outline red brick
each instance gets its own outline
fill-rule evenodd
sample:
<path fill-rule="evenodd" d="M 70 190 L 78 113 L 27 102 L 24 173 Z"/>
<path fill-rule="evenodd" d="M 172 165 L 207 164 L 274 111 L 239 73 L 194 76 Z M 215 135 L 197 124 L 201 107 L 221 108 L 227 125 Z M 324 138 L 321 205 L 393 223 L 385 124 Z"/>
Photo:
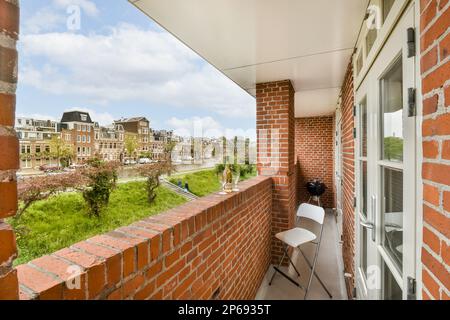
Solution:
<path fill-rule="evenodd" d="M 430 230 L 426 227 L 424 227 L 423 230 L 423 242 L 431 248 L 435 253 L 440 254 L 440 239 Z"/>
<path fill-rule="evenodd" d="M 442 241 L 441 248 L 441 255 L 445 264 L 448 266 L 450 266 L 450 248 L 445 241 Z"/>
<path fill-rule="evenodd" d="M 449 191 L 445 191 L 443 194 L 443 206 L 445 211 L 450 212 L 450 193 Z"/>
<path fill-rule="evenodd" d="M 0 265 L 6 262 L 11 261 L 16 257 L 17 253 L 14 231 L 8 224 L 0 222 L 0 242 L 1 246 L 0 255 Z"/>
<path fill-rule="evenodd" d="M 423 51 L 436 41 L 436 40 L 440 38 L 445 31 L 447 30 L 448 26 L 448 21 L 450 21 L 450 10 L 445 10 L 436 21 L 425 33 L 421 35 L 421 45 L 422 51 Z M 425 91 L 428 92 L 429 90 Z"/>
<path fill-rule="evenodd" d="M 436 159 L 438 157 L 439 153 L 439 143 L 436 141 L 424 141 L 423 144 L 423 154 L 424 158 Z"/>
<path fill-rule="evenodd" d="M 424 163 L 422 169 L 422 175 L 423 179 L 446 185 L 450 185 L 450 166 L 444 164 L 434 163 Z"/>
<path fill-rule="evenodd" d="M 440 295 L 440 291 L 439 288 L 440 288 L 439 284 L 437 284 L 430 274 L 424 269 L 423 268 L 422 275 L 422 281 L 424 285 L 428 291 L 432 296 L 435 300 L 439 300 Z"/>
<path fill-rule="evenodd" d="M 442 263 L 435 259 L 427 250 L 423 249 L 422 250 L 422 261 L 425 266 L 430 270 L 443 285 L 448 289 L 450 288 L 450 274 L 442 264 Z"/>
<path fill-rule="evenodd" d="M 424 215 L 424 221 L 428 223 L 432 226 L 438 231 L 448 238 L 449 238 L 450 234 L 450 218 L 447 218 L 444 214 L 437 211 L 431 208 L 426 205 L 425 204 L 423 209 Z"/>
<path fill-rule="evenodd" d="M 89 298 L 92 299 L 98 295 L 104 288 L 106 284 L 106 269 L 104 261 L 93 255 L 90 255 L 82 252 L 76 251 L 69 249 L 62 249 L 54 254 L 74 263 L 82 267 L 87 271 L 88 279 L 88 284 Z"/>
<path fill-rule="evenodd" d="M 444 105 L 447 107 L 449 107 L 450 105 L 450 86 L 446 86 L 448 87 L 445 87 L 444 92 L 444 97 L 445 101 Z"/>
<path fill-rule="evenodd" d="M 9 126 L 11 127 L 14 126 L 15 116 L 16 96 L 11 94 L 0 94 L 0 125 Z"/>
<path fill-rule="evenodd" d="M 0 81 L 11 83 L 17 83 L 17 61 L 18 57 L 16 49 L 7 48 L 0 45 Z"/>
<path fill-rule="evenodd" d="M 443 141 L 442 148 L 442 158 L 448 160 L 450 160 L 450 140 L 445 140 L 447 141 Z"/>
<path fill-rule="evenodd" d="M 19 296 L 18 284 L 17 275 L 17 271 L 14 269 L 5 274 L 6 275 L 0 275 L 0 300 L 17 300 Z"/>
<path fill-rule="evenodd" d="M 17 40 L 19 32 L 19 7 L 15 5 L 11 2 L 5 1 L 0 1 L 0 31 L 9 37 Z"/>
<path fill-rule="evenodd" d="M 437 89 L 443 86 L 445 82 L 449 79 L 450 71 L 450 64 L 448 60 L 447 62 L 435 69 L 422 80 L 422 86 L 423 94 L 427 93 L 433 90 L 433 89 Z"/>
<path fill-rule="evenodd" d="M 155 281 L 153 281 L 147 284 L 134 295 L 133 299 L 136 300 L 143 300 L 148 299 L 155 289 Z"/>
<path fill-rule="evenodd" d="M 439 96 L 437 95 L 433 95 L 433 96 L 423 101 L 423 115 L 428 115 L 436 112 L 438 107 L 438 102 Z"/>
<path fill-rule="evenodd" d="M 436 206 L 439 206 L 440 202 L 440 200 L 439 189 L 436 187 L 431 185 L 425 184 L 424 184 L 423 188 L 423 192 L 424 200 Z"/>
<path fill-rule="evenodd" d="M 72 246 L 79 250 L 83 250 L 90 254 L 106 259 L 107 281 L 108 287 L 118 283 L 121 278 L 121 254 L 116 250 L 111 249 L 101 246 L 87 242 L 81 242 Z"/>
<path fill-rule="evenodd" d="M 439 47 L 435 46 L 428 52 L 422 56 L 421 61 L 421 72 L 424 73 L 433 67 L 438 63 L 438 48 Z"/>
<path fill-rule="evenodd" d="M 138 275 L 132 279 L 127 281 L 123 286 L 123 292 L 124 298 L 126 298 L 133 295 L 136 291 L 144 282 L 144 276 L 140 275 Z"/>
<path fill-rule="evenodd" d="M 58 281 L 54 278 L 35 269 L 27 265 L 21 265 L 16 268 L 18 277 L 19 283 L 24 285 L 39 294 L 39 299 L 57 300 L 62 299 L 62 282 Z"/>
<path fill-rule="evenodd" d="M 439 44 L 440 52 L 440 59 L 441 61 L 447 58 L 450 54 L 450 34 L 448 34 L 445 38 L 441 40 Z"/>
<path fill-rule="evenodd" d="M 5 135 L 7 136 L 0 135 L 0 170 L 6 170 L 19 169 L 19 143 L 17 137 L 14 135 Z M 7 204 L 8 207 L 12 206 L 11 204 Z"/>

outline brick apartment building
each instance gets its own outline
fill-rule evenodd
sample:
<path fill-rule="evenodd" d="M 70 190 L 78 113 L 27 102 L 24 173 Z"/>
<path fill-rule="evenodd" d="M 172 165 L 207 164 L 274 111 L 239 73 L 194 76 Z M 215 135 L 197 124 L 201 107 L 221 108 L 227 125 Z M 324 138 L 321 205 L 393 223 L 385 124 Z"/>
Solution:
<path fill-rule="evenodd" d="M 95 136 L 95 154 L 105 161 L 118 161 L 122 162 L 124 158 L 124 154 L 125 150 L 124 146 L 125 136 L 125 130 L 121 124 L 117 124 L 106 127 L 102 127 L 96 122 L 94 126 Z"/>
<path fill-rule="evenodd" d="M 318 178 L 326 182 L 328 196 L 323 199 L 327 207 L 335 208 L 340 234 L 330 246 L 341 246 L 344 268 L 340 274 L 349 298 L 383 300 L 405 299 L 450 300 L 450 0 L 427 0 L 205 1 L 129 1 L 203 57 L 256 99 L 257 157 L 258 177 L 240 184 L 240 192 L 224 196 L 212 195 L 103 235 L 99 235 L 31 263 L 14 268 L 12 263 L 17 255 L 14 231 L 8 224 L 0 220 L 0 299 L 254 299 L 274 264 L 279 264 L 283 251 L 274 233 L 294 228 L 298 205 L 305 200 L 303 182 Z M 0 56 L 9 62 L 0 66 L 0 81 L 10 85 L 0 87 L 0 219 L 13 216 L 17 209 L 17 184 L 15 172 L 19 167 L 19 142 L 14 131 L 17 55 L 15 44 L 18 38 L 19 12 L 17 1 L 0 0 L 0 8 L 5 13 L 0 23 Z M 66 286 L 64 270 L 72 265 L 81 266 L 84 281 L 82 290 L 71 290 Z M 141 135 L 148 122 L 138 117 L 129 123 L 122 121 L 125 131 L 131 130 Z M 322 270 L 338 268 L 337 261 L 327 261 Z"/>
<path fill-rule="evenodd" d="M 58 122 L 50 120 L 40 120 L 20 117 L 16 119 L 15 127 L 20 143 L 20 165 L 21 169 L 28 169 L 37 168 L 43 165 L 53 165 L 58 161 L 51 156 L 50 143 L 53 137 L 58 136 L 60 130 Z"/>
<path fill-rule="evenodd" d="M 134 117 L 130 118 L 122 119 L 115 121 L 115 125 L 121 125 L 126 133 L 135 135 L 138 141 L 138 146 L 137 151 L 138 155 L 151 153 L 153 150 L 152 145 L 153 139 L 153 135 L 151 134 L 150 121 L 143 117 Z"/>
<path fill-rule="evenodd" d="M 64 112 L 61 121 L 61 138 L 67 143 L 73 146 L 75 157 L 75 162 L 79 164 L 83 163 L 95 156 L 95 124 L 90 117 L 89 113 L 80 111 L 71 111 L 69 112 Z"/>

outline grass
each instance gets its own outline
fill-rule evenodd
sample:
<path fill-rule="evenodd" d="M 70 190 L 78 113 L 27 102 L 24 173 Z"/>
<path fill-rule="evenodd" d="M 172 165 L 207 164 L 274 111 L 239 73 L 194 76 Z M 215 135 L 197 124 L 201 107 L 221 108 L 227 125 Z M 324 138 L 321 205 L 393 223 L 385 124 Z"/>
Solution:
<path fill-rule="evenodd" d="M 170 177 L 169 181 L 172 183 L 177 185 L 179 180 L 181 180 L 184 188 L 185 183 L 187 182 L 189 186 L 190 191 L 194 194 L 200 197 L 216 192 L 221 190 L 221 183 L 219 178 L 214 170 L 204 170 L 197 172 L 184 174 L 174 175 Z M 244 177 L 240 180 L 246 180 L 255 176 L 256 176 L 256 173 Z"/>
<path fill-rule="evenodd" d="M 16 265 L 25 263 L 39 257 L 69 246 L 75 243 L 89 238 L 95 235 L 105 233 L 121 226 L 125 226 L 149 216 L 155 215 L 186 202 L 184 198 L 162 187 L 157 189 L 157 196 L 153 204 L 148 204 L 146 197 L 145 182 L 131 182 L 124 184 L 119 184 L 112 194 L 109 205 L 99 218 L 88 216 L 87 209 L 81 194 L 77 193 L 67 193 L 55 196 L 47 200 L 38 202 L 31 206 L 17 222 L 11 218 L 10 222 L 19 233 L 17 241 L 19 252 L 19 258 L 14 261 Z"/>

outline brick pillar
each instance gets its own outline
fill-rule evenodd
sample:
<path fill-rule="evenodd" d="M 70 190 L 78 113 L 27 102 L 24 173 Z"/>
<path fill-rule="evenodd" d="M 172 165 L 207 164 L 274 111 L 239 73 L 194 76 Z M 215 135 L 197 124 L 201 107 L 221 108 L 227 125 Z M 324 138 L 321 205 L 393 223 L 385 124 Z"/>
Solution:
<path fill-rule="evenodd" d="M 19 144 L 14 130 L 15 112 L 15 95 L 17 79 L 17 58 L 16 41 L 18 40 L 19 26 L 19 7 L 18 0 L 0 0 L 0 300 L 10 299 L 11 300 L 18 299 L 18 283 L 16 270 L 12 268 L 12 264 L 17 255 L 16 243 L 14 233 L 12 229 L 3 219 L 15 215 L 17 208 L 17 190 L 16 171 L 19 167 Z"/>
<path fill-rule="evenodd" d="M 272 263 L 277 263 L 281 257 L 282 253 L 281 243 L 274 239 L 274 235 L 279 232 L 293 227 L 295 222 L 296 200 L 295 150 L 295 126 L 294 103 L 294 90 L 290 81 L 286 80 L 277 82 L 257 84 L 257 119 L 258 153 L 257 167 L 260 175 L 273 177 L 274 188 L 273 197 L 272 232 Z"/>
<path fill-rule="evenodd" d="M 450 2 L 442 0 L 438 1 L 421 1 L 421 23 L 420 27 L 422 94 L 423 100 L 422 125 L 423 161 L 422 169 L 423 187 L 423 242 L 421 255 L 422 267 L 422 282 L 423 286 L 422 299 L 450 300 L 450 188 L 450 46 Z"/>

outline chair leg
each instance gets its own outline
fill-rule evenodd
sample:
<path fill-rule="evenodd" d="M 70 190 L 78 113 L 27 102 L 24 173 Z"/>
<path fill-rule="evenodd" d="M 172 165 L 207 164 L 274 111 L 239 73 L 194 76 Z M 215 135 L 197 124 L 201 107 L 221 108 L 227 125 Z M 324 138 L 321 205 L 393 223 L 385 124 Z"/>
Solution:
<path fill-rule="evenodd" d="M 282 257 L 278 265 L 278 268 L 280 268 L 283 262 L 286 255 L 286 251 L 285 249 Z M 277 272 L 277 270 L 275 269 L 273 274 L 269 283 L 269 286 L 271 286 Z M 283 247 L 284 249 L 284 244 Z"/>
<path fill-rule="evenodd" d="M 314 269 L 314 272 L 310 273 L 312 274 L 317 278 L 319 282 L 326 292 L 331 299 L 332 297 L 332 295 L 326 286 L 315 271 Z M 308 265 L 311 270 L 313 267 L 308 259 L 304 253 L 301 249 L 299 249 Z"/>
<path fill-rule="evenodd" d="M 315 273 L 315 268 L 316 266 L 319 249 L 319 246 L 317 246 L 315 253 L 315 254 L 312 267 L 311 272 L 305 294 L 304 299 L 305 300 L 306 300 L 308 295 L 309 291 L 312 281 L 313 277 Z"/>

